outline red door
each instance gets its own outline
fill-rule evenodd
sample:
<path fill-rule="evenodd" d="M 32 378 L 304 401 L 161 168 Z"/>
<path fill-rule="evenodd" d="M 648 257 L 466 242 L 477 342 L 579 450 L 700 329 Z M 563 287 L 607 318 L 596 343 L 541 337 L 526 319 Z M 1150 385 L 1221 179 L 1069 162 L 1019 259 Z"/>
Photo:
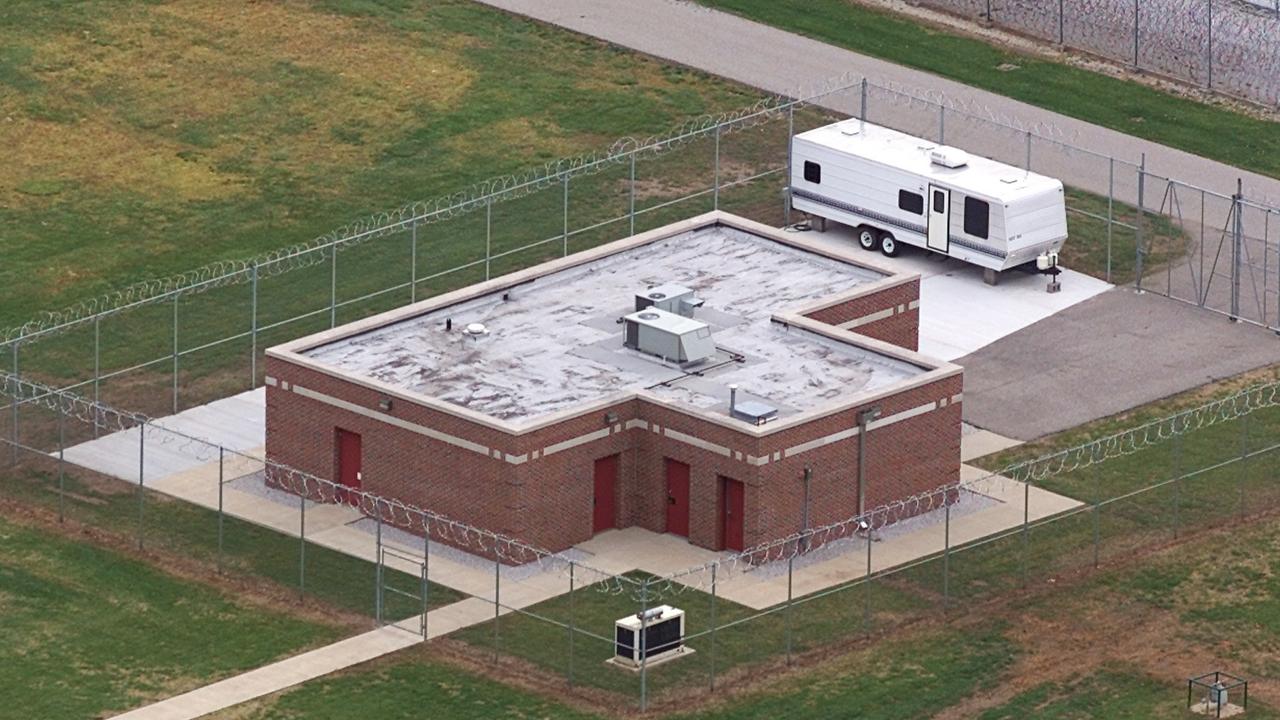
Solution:
<path fill-rule="evenodd" d="M 355 489 L 359 489 L 361 485 L 362 442 L 359 434 L 341 429 L 336 429 L 337 461 L 338 468 L 337 479 L 341 485 Z M 358 503 L 358 498 L 353 494 L 343 492 L 339 489 L 338 496 L 339 501 L 343 500 L 353 505 Z"/>
<path fill-rule="evenodd" d="M 593 526 L 593 534 L 616 527 L 615 518 L 615 490 L 618 471 L 619 455 L 613 455 L 603 458 L 597 459 L 594 464 Z"/>
<path fill-rule="evenodd" d="M 667 500 L 666 527 L 668 533 L 686 537 L 689 533 L 689 497 L 690 469 L 689 465 L 670 459 L 666 459 Z"/>
<path fill-rule="evenodd" d="M 744 487 L 741 482 L 728 478 L 721 478 L 722 484 L 721 520 L 723 544 L 725 549 L 744 551 Z"/>

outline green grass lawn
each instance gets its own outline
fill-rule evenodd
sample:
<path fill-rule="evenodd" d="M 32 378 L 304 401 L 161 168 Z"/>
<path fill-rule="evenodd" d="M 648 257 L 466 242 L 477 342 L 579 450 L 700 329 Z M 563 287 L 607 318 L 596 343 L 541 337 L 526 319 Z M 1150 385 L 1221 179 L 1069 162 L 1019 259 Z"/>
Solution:
<path fill-rule="evenodd" d="M 234 577 L 264 581 L 283 591 L 295 591 L 304 583 L 305 597 L 345 614 L 369 617 L 375 616 L 375 566 L 371 558 L 358 558 L 308 542 L 304 557 L 297 538 L 227 516 L 223 525 L 223 570 Z M 144 542 L 147 547 L 174 553 L 203 564 L 213 574 L 219 562 L 217 513 L 213 511 L 147 491 L 144 512 Z M 88 479 L 73 471 L 65 480 L 65 512 L 68 519 L 131 539 L 136 537 L 138 514 L 137 490 L 128 484 L 114 479 Z M 56 474 L 42 469 L 0 473 L 0 491 L 4 496 L 54 513 L 58 502 Z M 419 613 L 420 604 L 388 592 L 387 617 L 399 620 Z M 387 568 L 386 584 L 408 592 L 419 593 L 418 577 Z M 431 608 L 461 600 L 462 594 L 433 581 L 428 595 Z M 300 562 L 305 562 L 305 578 L 299 571 Z"/>
<path fill-rule="evenodd" d="M 456 191 L 480 180 L 613 143 L 616 138 L 660 132 L 689 117 L 746 105 L 758 96 L 751 90 L 465 1 L 327 0 L 240 4 L 232 11 L 222 2 L 116 2 L 105 0 L 52 4 L 39 0 L 13 0 L 0 10 L 0 142 L 13 150 L 0 185 L 0 286 L 6 287 L 0 326 L 12 326 L 44 311 L 143 279 L 172 275 L 216 259 L 244 257 L 315 237 L 371 212 Z"/>
<path fill-rule="evenodd" d="M 1274 177 L 1280 177 L 1280 128 L 1276 123 L 1253 118 L 1222 107 L 1177 97 L 1147 86 L 1047 60 L 1000 49 L 979 40 L 920 25 L 896 15 L 863 7 L 850 0 L 700 0 L 703 4 L 862 53 L 932 73 L 1069 116 Z"/>
<path fill-rule="evenodd" d="M 98 717 L 197 687 L 218 679 L 339 638 L 341 629 L 298 619 L 279 611 L 249 606 L 209 586 L 177 579 L 144 563 L 80 542 L 21 526 L 0 518 L 0 685 L 0 718 L 79 718 Z"/>

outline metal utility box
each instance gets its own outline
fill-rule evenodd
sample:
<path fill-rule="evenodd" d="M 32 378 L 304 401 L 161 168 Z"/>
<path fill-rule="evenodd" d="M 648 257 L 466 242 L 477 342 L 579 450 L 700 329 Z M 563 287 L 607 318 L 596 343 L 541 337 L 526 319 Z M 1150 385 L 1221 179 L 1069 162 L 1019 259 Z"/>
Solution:
<path fill-rule="evenodd" d="M 689 364 L 699 362 L 714 356 L 716 351 L 709 324 L 652 307 L 624 316 L 625 333 L 624 346 L 680 364 Z"/>
<path fill-rule="evenodd" d="M 682 650 L 684 646 L 685 626 L 685 612 L 668 605 L 662 605 L 637 614 L 618 619 L 615 624 L 615 661 L 631 665 L 638 665 L 644 660 L 651 662 Z M 643 629 L 643 642 L 639 639 Z"/>

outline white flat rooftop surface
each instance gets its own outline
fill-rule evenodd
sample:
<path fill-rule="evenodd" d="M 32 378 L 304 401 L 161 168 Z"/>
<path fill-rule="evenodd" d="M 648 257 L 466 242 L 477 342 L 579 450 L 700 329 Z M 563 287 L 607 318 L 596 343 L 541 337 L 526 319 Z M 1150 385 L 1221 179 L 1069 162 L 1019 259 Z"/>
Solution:
<path fill-rule="evenodd" d="M 926 371 L 919 366 L 771 321 L 773 314 L 886 277 L 875 270 L 831 259 L 726 226 L 711 226 L 630 249 L 514 287 L 504 301 L 502 291 L 387 324 L 301 352 L 311 360 L 506 420 L 528 420 L 622 391 L 648 388 L 666 399 L 706 410 L 727 412 L 729 383 L 740 386 L 739 400 L 760 400 L 778 408 L 780 416 L 803 411 L 860 391 L 879 389 Z M 704 364 L 684 369 L 623 346 L 623 326 L 618 320 L 634 311 L 634 293 L 668 282 L 686 286 L 705 302 L 694 317 L 710 325 L 719 354 Z M 471 323 L 483 323 L 489 334 L 477 337 L 462 332 Z M 743 363 L 730 360 L 730 352 L 745 356 Z M 689 376 L 689 370 L 706 371 L 700 376 Z"/>
<path fill-rule="evenodd" d="M 1002 273 L 996 286 L 985 285 L 981 268 L 917 248 L 904 247 L 897 258 L 888 258 L 877 252 L 867 252 L 869 261 L 891 270 L 918 273 L 922 276 L 921 286 L 919 352 L 926 356 L 947 361 L 954 361 L 1002 338 L 1115 287 L 1102 280 L 1067 269 L 1059 276 L 1060 292 L 1046 293 L 1048 276 L 1015 272 Z M 858 247 L 852 229 L 830 222 L 826 233 L 806 232 L 806 240 L 846 252 Z"/>

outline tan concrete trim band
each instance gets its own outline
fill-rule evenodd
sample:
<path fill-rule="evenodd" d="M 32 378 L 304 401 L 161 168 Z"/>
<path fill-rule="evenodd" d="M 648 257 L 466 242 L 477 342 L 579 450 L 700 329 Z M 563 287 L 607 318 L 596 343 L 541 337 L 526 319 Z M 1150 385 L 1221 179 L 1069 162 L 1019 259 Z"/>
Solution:
<path fill-rule="evenodd" d="M 691 435 L 667 428 L 663 431 L 665 436 L 683 443 L 719 454 L 726 457 L 731 457 L 731 450 L 726 447 L 706 441 Z"/>
<path fill-rule="evenodd" d="M 543 457 L 576 447 L 591 442 L 608 437 L 611 433 L 609 428 L 603 428 L 598 430 L 547 446 L 542 452 Z"/>

